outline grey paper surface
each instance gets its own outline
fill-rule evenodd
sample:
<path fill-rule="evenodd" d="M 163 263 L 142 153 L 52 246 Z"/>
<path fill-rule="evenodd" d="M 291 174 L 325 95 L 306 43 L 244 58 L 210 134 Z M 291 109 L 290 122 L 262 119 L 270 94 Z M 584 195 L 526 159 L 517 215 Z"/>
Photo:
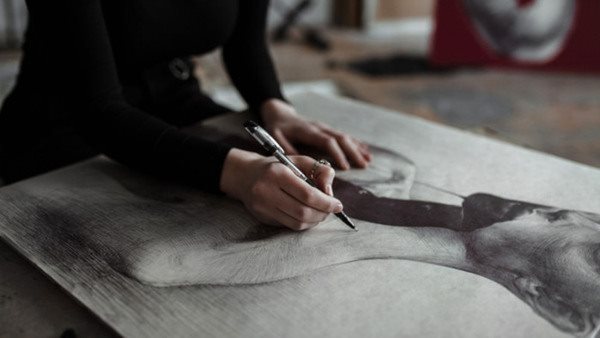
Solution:
<path fill-rule="evenodd" d="M 152 228 L 154 233 L 130 233 L 122 252 L 131 252 L 130 257 L 143 259 L 148 243 L 156 245 L 154 236 L 162 231 L 166 237 L 192 217 L 201 223 L 211 218 L 204 208 L 185 212 L 171 206 L 182 199 L 209 203 L 209 209 L 230 208 L 231 222 L 252 222 L 236 204 L 222 199 L 209 199 L 189 189 L 165 184 L 145 185 L 148 180 L 101 158 L 1 189 L 0 197 L 6 206 L 0 216 L 0 230 L 5 238 L 50 276 L 123 335 L 134 336 L 203 333 L 208 335 L 253 336 L 376 336 L 418 335 L 423 336 L 563 336 L 562 332 L 537 315 L 523 302 L 500 285 L 480 276 L 437 265 L 399 260 L 373 260 L 349 263 L 306 272 L 292 279 L 252 286 L 194 286 L 175 288 L 156 288 L 141 284 L 115 271 L 125 267 L 140 266 L 136 260 L 129 261 L 113 247 L 107 246 L 105 253 L 97 243 L 81 242 L 82 238 L 95 238 L 106 244 L 123 234 L 114 230 L 129 225 Z M 456 197 L 440 191 L 439 187 L 464 196 L 480 191 L 511 198 L 572 209 L 600 212 L 596 197 L 600 191 L 600 171 L 595 169 L 361 104 L 307 94 L 296 97 L 293 101 L 301 112 L 352 133 L 370 143 L 401 153 L 416 165 L 416 181 L 409 194 L 413 198 L 459 205 Z M 436 230 L 432 238 L 430 229 L 394 229 L 399 241 L 389 242 L 390 234 L 384 231 L 369 239 L 369 224 L 359 224 L 362 228 L 360 246 L 387 242 L 382 253 L 389 255 L 395 244 L 399 252 L 413 252 L 416 258 L 439 256 L 440 250 L 448 250 L 451 257 L 460 257 L 462 247 L 449 245 L 455 235 L 447 229 Z M 343 226 L 329 223 L 317 230 L 344 233 Z M 73 229 L 92 229 L 94 236 L 83 235 Z M 159 219 L 170 216 L 176 221 L 167 225 Z M 113 218 L 115 213 L 122 215 L 129 210 L 130 217 Z M 91 210 L 86 216 L 77 212 L 78 208 Z M 114 226 L 102 228 L 91 226 L 95 223 Z M 146 217 L 138 217 L 139 210 L 146 210 Z M 90 190 L 97 196 L 92 202 Z"/>

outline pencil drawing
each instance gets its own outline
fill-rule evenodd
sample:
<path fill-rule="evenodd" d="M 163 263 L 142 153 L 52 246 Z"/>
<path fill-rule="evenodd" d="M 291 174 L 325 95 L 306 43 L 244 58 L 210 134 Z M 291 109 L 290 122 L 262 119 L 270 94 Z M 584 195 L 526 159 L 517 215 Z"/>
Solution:
<path fill-rule="evenodd" d="M 315 272 L 326 267 L 365 259 L 404 259 L 446 266 L 482 276 L 500 284 L 529 305 L 538 314 L 563 331 L 582 336 L 597 335 L 600 319 L 600 215 L 545 206 L 479 193 L 466 196 L 460 205 L 410 200 L 410 190 L 414 188 L 415 168 L 405 157 L 387 150 L 374 147 L 375 160 L 369 170 L 340 172 L 334 183 L 334 191 L 361 230 L 357 234 L 346 229 L 334 218 L 315 229 L 300 233 L 280 228 L 265 227 L 254 221 L 238 206 L 224 199 L 206 198 L 184 187 L 166 190 L 110 163 L 100 163 L 95 167 L 122 185 L 121 197 L 128 200 L 126 209 L 120 210 L 122 204 L 111 199 L 111 212 L 123 215 L 119 240 L 107 228 L 89 227 L 80 235 L 101 246 L 118 270 L 145 283 L 159 286 L 201 284 L 250 284 L 270 282 Z M 192 206 L 209 203 L 214 214 L 197 213 Z M 221 210 L 229 210 L 225 218 Z M 123 238 L 132 241 L 125 244 Z"/>
<path fill-rule="evenodd" d="M 25 209 L 30 219 L 52 225 L 55 236 L 97 253 L 116 270 L 143 283 L 159 286 L 203 284 L 233 285 L 266 283 L 313 273 L 328 267 L 360 260 L 381 259 L 401 259 L 440 265 L 479 275 L 502 285 L 560 330 L 579 336 L 597 337 L 600 323 L 600 215 L 551 207 L 507 199 L 484 193 L 469 194 L 456 204 L 410 200 L 413 190 L 419 189 L 415 166 L 405 157 L 388 150 L 373 147 L 374 161 L 367 171 L 353 170 L 339 173 L 334 183 L 335 194 L 344 203 L 346 212 L 356 223 L 360 231 L 350 231 L 333 216 L 314 230 L 300 232 L 260 225 L 236 202 L 141 174 L 104 159 L 97 159 L 71 170 L 59 171 L 42 178 L 53 181 L 68 178 L 69 185 L 62 188 L 37 182 L 15 186 L 14 199 L 31 201 L 31 207 Z"/>
<path fill-rule="evenodd" d="M 600 317 L 600 215 L 533 204 L 525 202 L 510 200 L 487 194 L 473 194 L 465 198 L 461 207 L 432 203 L 381 198 L 369 193 L 358 194 L 359 188 L 338 180 L 336 190 L 341 193 L 340 198 L 348 208 L 348 214 L 359 219 L 395 226 L 428 227 L 439 227 L 453 230 L 458 236 L 458 247 L 462 247 L 463 256 L 457 255 L 457 249 L 445 256 L 441 250 L 448 242 L 436 242 L 443 247 L 431 257 L 418 257 L 417 261 L 426 258 L 428 262 L 464 270 L 490 279 L 502 285 L 528 304 L 537 313 L 562 330 L 580 336 L 594 337 L 599 333 Z M 436 236 L 425 239 L 432 242 Z"/>

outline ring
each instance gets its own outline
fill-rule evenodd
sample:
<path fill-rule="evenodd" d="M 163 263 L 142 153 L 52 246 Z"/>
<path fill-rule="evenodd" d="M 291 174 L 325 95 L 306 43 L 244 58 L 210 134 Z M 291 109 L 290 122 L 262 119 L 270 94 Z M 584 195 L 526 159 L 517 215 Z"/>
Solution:
<path fill-rule="evenodd" d="M 310 178 L 313 180 L 317 179 L 319 175 L 317 174 L 317 170 L 320 165 L 323 165 L 331 167 L 331 163 L 324 159 L 320 159 L 317 161 L 315 161 L 310 172 Z"/>

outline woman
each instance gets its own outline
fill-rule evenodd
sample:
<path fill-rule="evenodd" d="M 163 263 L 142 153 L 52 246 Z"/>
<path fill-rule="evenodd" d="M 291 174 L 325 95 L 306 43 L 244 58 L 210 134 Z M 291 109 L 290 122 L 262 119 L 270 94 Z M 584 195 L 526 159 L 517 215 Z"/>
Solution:
<path fill-rule="evenodd" d="M 314 166 L 314 159 L 294 155 L 294 160 L 304 172 L 313 172 L 323 193 L 306 185 L 282 165 L 258 154 L 202 140 L 177 128 L 228 111 L 200 92 L 185 56 L 202 54 L 221 47 L 225 66 L 233 82 L 252 110 L 258 114 L 266 127 L 290 154 L 295 152 L 292 144 L 297 142 L 318 147 L 328 152 L 340 168 L 347 169 L 351 165 L 365 167 L 371 157 L 364 144 L 322 125 L 306 121 L 283 99 L 265 41 L 265 25 L 268 0 L 165 0 L 151 1 L 67 0 L 55 2 L 39 0 L 31 0 L 27 3 L 30 15 L 21 68 L 15 88 L 5 102 L 0 115 L 0 134 L 2 177 L 12 182 L 87 158 L 101 152 L 122 163 L 145 171 L 182 180 L 205 190 L 224 193 L 243 202 L 252 214 L 265 223 L 303 230 L 316 225 L 330 213 L 340 211 L 343 205 L 331 195 L 332 168 Z"/>

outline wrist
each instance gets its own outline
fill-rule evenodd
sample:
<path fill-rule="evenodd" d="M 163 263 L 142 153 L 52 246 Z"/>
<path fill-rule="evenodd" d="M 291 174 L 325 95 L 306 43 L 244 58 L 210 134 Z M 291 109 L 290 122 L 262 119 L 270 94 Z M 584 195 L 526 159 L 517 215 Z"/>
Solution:
<path fill-rule="evenodd" d="M 233 147 L 226 156 L 221 174 L 220 183 L 220 190 L 227 195 L 236 199 L 241 199 L 241 193 L 246 187 L 248 181 L 245 177 L 244 173 L 252 172 L 249 169 L 253 164 L 265 158 L 262 155 L 252 152 L 242 150 Z"/>
<path fill-rule="evenodd" d="M 263 102 L 260 107 L 260 116 L 267 126 L 277 120 L 288 117 L 293 116 L 293 117 L 297 116 L 295 109 L 288 103 L 280 99 L 275 98 L 271 98 Z"/>

